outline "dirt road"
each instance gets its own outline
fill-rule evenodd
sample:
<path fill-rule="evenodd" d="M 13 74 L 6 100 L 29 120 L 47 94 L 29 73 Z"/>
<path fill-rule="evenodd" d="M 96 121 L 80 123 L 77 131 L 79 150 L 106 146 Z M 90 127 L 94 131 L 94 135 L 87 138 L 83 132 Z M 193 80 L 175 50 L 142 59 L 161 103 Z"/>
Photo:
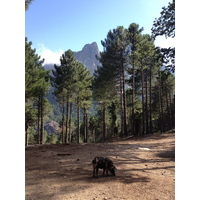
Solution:
<path fill-rule="evenodd" d="M 26 200 L 45 200 L 49 199 L 56 200 L 72 199 L 77 200 L 107 200 L 111 199 L 142 200 L 162 200 L 166 199 L 171 200 L 175 199 L 175 140 L 174 133 L 168 133 L 164 134 L 156 134 L 143 138 L 135 138 L 105 143 L 58 145 L 39 145 L 31 146 L 26 148 L 26 192 L 25 190 Z M 110 173 L 108 177 L 102 175 L 102 170 L 99 171 L 99 178 L 92 178 L 92 166 L 89 165 L 95 156 L 109 157 L 118 169 L 114 178 Z"/>

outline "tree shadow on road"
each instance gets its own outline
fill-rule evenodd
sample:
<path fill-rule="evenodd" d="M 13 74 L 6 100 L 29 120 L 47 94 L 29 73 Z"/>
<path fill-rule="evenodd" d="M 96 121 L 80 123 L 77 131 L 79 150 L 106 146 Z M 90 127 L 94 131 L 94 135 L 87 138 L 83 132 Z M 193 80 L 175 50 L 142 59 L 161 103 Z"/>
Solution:
<path fill-rule="evenodd" d="M 174 160 L 175 160 L 175 148 L 171 150 L 164 151 L 157 153 L 157 157 L 158 156 L 162 158 L 170 158 Z"/>
<path fill-rule="evenodd" d="M 150 182 L 150 180 L 149 178 L 144 176 L 134 175 L 128 172 L 124 173 L 125 172 L 121 173 L 121 170 L 117 170 L 116 174 L 118 174 L 115 176 L 108 174 L 108 176 L 102 174 L 100 170 L 99 175 L 99 177 L 97 178 L 92 176 L 92 171 L 87 169 L 81 169 L 81 172 L 79 172 L 80 176 L 81 177 L 77 177 L 72 180 L 73 182 L 80 181 L 92 183 L 96 183 L 113 182 L 120 182 L 126 184 L 141 182 Z"/>

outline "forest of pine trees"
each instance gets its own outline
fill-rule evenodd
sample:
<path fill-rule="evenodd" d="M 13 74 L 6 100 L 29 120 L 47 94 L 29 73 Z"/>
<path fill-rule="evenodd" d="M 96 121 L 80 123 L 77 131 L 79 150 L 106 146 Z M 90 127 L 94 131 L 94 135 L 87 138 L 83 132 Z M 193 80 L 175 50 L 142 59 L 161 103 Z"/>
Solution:
<path fill-rule="evenodd" d="M 26 99 L 25 106 L 25 145 L 36 143 L 41 144 L 48 142 L 60 143 L 64 144 L 73 142 L 77 143 L 81 143 L 105 141 L 112 137 L 125 137 L 130 135 L 139 136 L 143 136 L 155 133 L 162 133 L 175 128 L 175 97 L 174 54 L 174 49 L 160 49 L 155 46 L 154 40 L 157 35 L 164 35 L 166 31 L 156 33 L 156 23 L 159 23 L 159 19 L 153 23 L 152 36 L 147 34 L 143 34 L 143 28 L 135 23 L 130 24 L 128 28 L 121 26 L 109 31 L 105 39 L 101 41 L 103 48 L 98 59 L 101 64 L 97 69 L 92 76 L 87 68 L 75 59 L 74 54 L 70 49 L 64 52 L 60 58 L 60 65 L 54 65 L 54 69 L 51 76 L 50 71 L 46 71 L 42 65 L 44 61 L 36 54 L 36 50 L 31 48 L 31 43 L 25 37 L 25 69 L 26 75 L 25 95 Z M 55 105 L 51 105 L 46 97 L 50 88 L 50 84 L 54 89 L 53 94 L 58 104 L 56 108 L 60 113 L 60 131 L 58 135 L 54 135 L 48 136 L 44 130 L 44 122 L 51 114 L 55 110 Z M 171 37 L 173 30 L 167 34 Z"/>
<path fill-rule="evenodd" d="M 108 32 L 107 37 L 102 43 L 104 49 L 99 60 L 102 65 L 98 67 L 94 74 L 93 87 L 93 97 L 95 101 L 99 103 L 99 107 L 102 118 L 102 135 L 104 140 L 108 137 L 118 135 L 122 137 L 129 135 L 142 136 L 156 132 L 160 132 L 162 133 L 173 128 L 174 128 L 174 75 L 166 69 L 163 69 L 163 57 L 160 50 L 154 46 L 154 41 L 150 35 L 142 34 L 142 28 L 139 28 L 139 24 L 132 23 L 127 30 L 120 26 Z"/>

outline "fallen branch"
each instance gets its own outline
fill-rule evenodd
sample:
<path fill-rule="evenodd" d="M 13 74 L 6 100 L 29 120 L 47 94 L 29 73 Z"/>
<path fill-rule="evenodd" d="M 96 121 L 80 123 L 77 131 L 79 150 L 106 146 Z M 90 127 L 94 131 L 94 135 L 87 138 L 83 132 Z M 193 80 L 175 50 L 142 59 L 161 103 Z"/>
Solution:
<path fill-rule="evenodd" d="M 64 154 L 57 154 L 57 156 L 67 156 L 68 155 L 68 156 L 72 154 L 67 154 L 68 153 Z"/>
<path fill-rule="evenodd" d="M 122 139 L 124 140 L 134 137 L 134 135 L 129 136 Z"/>

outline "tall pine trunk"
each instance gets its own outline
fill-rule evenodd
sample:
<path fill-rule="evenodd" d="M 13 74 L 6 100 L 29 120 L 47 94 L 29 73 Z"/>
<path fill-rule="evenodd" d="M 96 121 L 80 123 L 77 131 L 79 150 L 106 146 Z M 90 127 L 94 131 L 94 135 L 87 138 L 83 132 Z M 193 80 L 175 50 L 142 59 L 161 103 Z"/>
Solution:
<path fill-rule="evenodd" d="M 172 130 L 174 128 L 173 123 L 173 115 L 172 102 L 171 92 L 169 89 L 168 93 L 169 91 L 169 104 L 170 114 L 171 128 Z"/>
<path fill-rule="evenodd" d="M 141 128 L 141 132 L 142 136 L 143 136 L 145 132 L 144 128 L 145 130 L 145 115 L 144 110 L 145 112 L 144 98 L 144 74 L 143 65 L 141 65 L 141 69 L 142 81 L 141 79 L 142 83 L 142 119 Z"/>
<path fill-rule="evenodd" d="M 61 134 L 62 140 L 62 144 L 64 144 L 64 107 L 65 109 L 64 104 L 64 100 L 63 98 L 62 109 L 62 121 L 61 132 L 62 130 Z"/>
<path fill-rule="evenodd" d="M 166 89 L 165 94 L 166 101 L 167 111 L 167 120 L 168 118 L 167 123 L 168 130 L 172 129 L 171 128 L 170 112 L 169 104 L 168 97 L 168 90 L 167 92 L 168 89 L 166 81 L 165 80 L 165 85 Z"/>
<path fill-rule="evenodd" d="M 135 115 L 134 111 L 135 103 L 134 105 L 135 97 L 135 72 L 134 65 L 133 63 L 132 70 L 132 77 L 133 75 L 132 80 L 132 108 L 131 109 L 132 113 L 131 111 L 132 115 L 132 121 L 131 119 L 132 127 L 132 134 L 135 134 Z"/>
<path fill-rule="evenodd" d="M 152 68 L 151 67 L 152 67 L 150 64 L 150 76 L 149 79 L 150 77 L 149 84 L 149 117 L 150 121 L 149 126 L 149 133 L 152 134 L 152 82 L 151 84 L 152 78 Z"/>
<path fill-rule="evenodd" d="M 37 137 L 38 141 L 38 144 L 40 144 L 40 123 L 41 109 L 41 99 L 40 101 L 41 97 L 39 95 L 38 100 L 38 106 L 37 110 L 38 108 L 37 117 L 37 124 L 38 138 Z"/>
<path fill-rule="evenodd" d="M 85 142 L 88 143 L 88 114 L 86 109 L 86 122 L 85 120 L 86 126 L 86 138 Z"/>
<path fill-rule="evenodd" d="M 160 91 L 161 97 L 160 95 L 161 105 L 161 113 L 162 127 L 162 132 L 164 133 L 165 132 L 164 121 L 164 116 L 163 112 L 164 114 L 163 109 L 163 97 L 162 84 L 161 80 L 160 81 Z M 161 77 L 159 78 L 161 79 Z"/>
<path fill-rule="evenodd" d="M 68 106 L 69 108 L 68 103 L 68 99 L 66 102 L 66 124 L 65 122 L 66 129 L 65 140 L 65 144 L 69 143 L 69 139 L 68 128 L 68 109 L 69 111 Z"/>
<path fill-rule="evenodd" d="M 87 112 L 85 107 L 84 109 L 84 143 L 87 143 L 87 138 L 88 136 L 87 133 L 88 135 L 87 130 Z"/>
<path fill-rule="evenodd" d="M 44 103 L 43 96 L 41 96 L 40 99 L 41 103 L 40 101 L 40 109 L 41 107 L 40 114 L 41 125 L 40 128 L 40 144 L 43 144 L 44 142 L 44 126 L 43 122 L 44 114 L 43 115 L 44 107 Z"/>
<path fill-rule="evenodd" d="M 106 139 L 106 108 L 104 104 L 103 107 L 103 114 L 102 112 L 103 116 L 103 140 L 105 143 Z"/>
<path fill-rule="evenodd" d="M 28 146 L 28 126 L 25 126 L 25 146 Z"/>
<path fill-rule="evenodd" d="M 125 82 L 125 75 L 124 66 L 123 61 L 121 61 L 120 72 L 120 92 L 121 114 L 121 136 L 127 135 L 127 122 L 126 105 L 126 99 Z"/>
<path fill-rule="evenodd" d="M 124 65 L 122 68 L 122 87 L 123 93 L 122 91 L 123 97 L 123 109 L 124 115 L 123 113 L 124 121 L 123 119 L 124 123 L 124 135 L 126 136 L 128 135 L 127 130 L 127 118 L 126 103 L 126 97 L 125 82 L 125 78 Z"/>
<path fill-rule="evenodd" d="M 122 81 L 122 76 L 121 78 L 122 74 L 121 72 L 120 74 L 120 107 L 121 111 L 120 109 L 121 114 L 120 112 L 121 116 L 121 137 L 125 136 L 124 135 L 124 114 L 123 109 L 124 111 L 123 107 L 124 103 L 123 105 L 123 96 Z"/>
<path fill-rule="evenodd" d="M 72 140 L 72 101 L 70 104 L 69 118 L 69 141 L 71 144 Z"/>
<path fill-rule="evenodd" d="M 44 142 L 44 131 L 43 118 L 43 108 L 41 111 L 41 133 L 40 140 L 40 144 L 43 144 Z"/>
<path fill-rule="evenodd" d="M 80 112 L 79 101 L 79 97 L 77 100 L 77 142 L 79 145 L 80 141 Z"/>
<path fill-rule="evenodd" d="M 148 118 L 149 120 L 148 113 L 148 73 L 146 68 L 146 106 L 144 107 L 146 107 L 145 111 L 146 117 L 146 134 L 149 134 L 149 122 Z"/>
<path fill-rule="evenodd" d="M 159 98 L 159 112 L 160 126 L 160 130 L 162 134 L 164 132 L 164 128 L 163 115 L 163 108 L 162 95 L 162 91 L 161 78 L 161 74 L 159 70 L 159 77 L 158 84 Z"/>
<path fill-rule="evenodd" d="M 94 144 L 96 141 L 96 136 L 95 131 L 96 133 L 96 128 L 93 128 L 92 130 L 93 140 Z"/>

